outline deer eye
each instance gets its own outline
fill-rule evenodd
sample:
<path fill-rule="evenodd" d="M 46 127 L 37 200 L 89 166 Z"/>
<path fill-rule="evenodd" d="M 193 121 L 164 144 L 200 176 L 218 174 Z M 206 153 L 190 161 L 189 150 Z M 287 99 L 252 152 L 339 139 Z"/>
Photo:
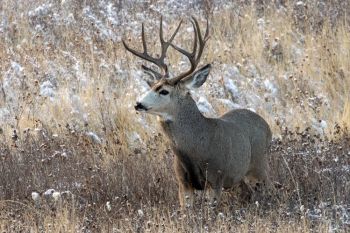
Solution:
<path fill-rule="evenodd" d="M 164 89 L 160 91 L 159 94 L 162 95 L 166 95 L 170 93 L 166 90 Z"/>

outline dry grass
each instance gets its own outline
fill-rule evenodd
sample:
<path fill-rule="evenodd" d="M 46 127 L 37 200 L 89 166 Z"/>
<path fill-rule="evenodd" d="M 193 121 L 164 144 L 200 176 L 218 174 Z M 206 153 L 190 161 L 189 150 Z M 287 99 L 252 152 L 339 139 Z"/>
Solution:
<path fill-rule="evenodd" d="M 172 168 L 172 155 L 167 151 L 161 152 L 154 143 L 164 143 L 159 135 L 138 151 L 128 154 L 120 151 L 118 144 L 107 144 L 97 145 L 80 133 L 72 133 L 68 128 L 64 140 L 53 137 L 48 130 L 44 130 L 47 137 L 38 137 L 29 132 L 10 147 L 6 144 L 1 144 L 1 174 L 2 200 L 0 204 L 2 221 L 0 225 L 6 231 L 30 230 L 36 232 L 42 229 L 46 232 L 50 229 L 54 232 L 72 232 L 90 230 L 98 232 L 126 232 L 141 231 L 190 232 L 195 231 L 226 232 L 234 229 L 238 231 L 246 232 L 258 229 L 263 232 L 327 231 L 334 228 L 347 230 L 348 213 L 350 192 L 349 187 L 349 137 L 338 128 L 340 138 L 339 142 L 325 141 L 316 138 L 307 131 L 296 133 L 286 132 L 283 141 L 274 141 L 270 157 L 271 174 L 278 190 L 274 193 L 256 194 L 250 202 L 244 202 L 239 197 L 239 191 L 224 193 L 222 204 L 218 209 L 214 210 L 207 206 L 204 198 L 198 193 L 196 208 L 183 213 L 178 210 L 177 189 Z M 43 194 L 49 187 L 61 191 L 61 199 L 56 201 L 51 197 Z M 32 191 L 42 193 L 41 203 L 35 203 L 30 196 Z M 164 153 L 163 158 L 157 153 Z M 106 206 L 109 201 L 111 209 Z"/>
<path fill-rule="evenodd" d="M 82 13 L 86 3 L 67 0 L 69 6 L 53 1 L 49 13 L 37 16 L 28 14 L 28 9 L 32 10 L 46 1 L 5 1 L 0 8 L 1 16 L 9 21 L 6 27 L 1 27 L 0 48 L 0 210 L 0 232 L 253 232 L 309 232 L 348 231 L 350 218 L 349 162 L 350 92 L 350 36 L 349 23 L 343 13 L 350 6 L 340 0 L 329 6 L 330 11 L 339 11 L 337 18 L 327 17 L 319 18 L 318 11 L 311 7 L 316 1 L 310 1 L 310 7 L 301 13 L 293 7 L 293 1 L 288 1 L 286 11 L 278 11 L 276 6 L 267 1 L 262 14 L 261 7 L 242 4 L 234 8 L 213 11 L 207 0 L 198 6 L 210 12 L 211 38 L 204 54 L 203 63 L 213 62 L 213 73 L 201 93 L 206 96 L 218 114 L 230 109 L 218 99 L 230 99 L 241 106 L 254 108 L 268 120 L 275 134 L 270 157 L 271 174 L 278 190 L 274 193 L 258 194 L 246 204 L 239 196 L 239 190 L 225 193 L 222 204 L 216 211 L 207 206 L 202 194 L 198 193 L 198 201 L 193 211 L 179 212 L 176 186 L 172 165 L 173 155 L 156 125 L 155 118 L 133 113 L 133 103 L 144 87 L 138 73 L 140 61 L 126 53 L 118 39 L 108 38 L 100 26 Z M 100 23 L 117 35 L 136 43 L 139 39 L 132 30 L 134 26 L 112 24 L 107 20 Z M 54 12 L 73 12 L 75 22 L 54 21 Z M 238 96 L 231 95 L 224 86 L 225 79 L 230 79 L 241 90 Z M 44 81 L 50 81 L 55 96 L 51 97 L 41 91 Z M 43 193 L 50 188 L 60 191 L 62 196 L 56 201 Z M 181 37 L 177 38 L 177 44 L 190 44 L 191 38 L 184 28 Z M 175 53 L 171 53 L 168 60 L 174 65 L 183 60 Z M 157 14 L 146 20 L 150 32 L 158 29 L 152 21 Z M 35 203 L 30 196 L 33 191 L 41 194 L 41 203 Z M 100 4 L 90 4 L 93 13 L 99 16 Z M 130 17 L 134 19 L 144 6 L 137 5 Z M 240 74 L 236 76 L 227 72 L 227 67 L 236 67 Z M 268 79 L 278 90 L 275 94 L 264 83 Z M 167 29 L 174 28 L 176 21 L 169 15 Z M 327 122 L 327 127 L 319 130 L 321 120 Z M 297 19 L 299 14 L 306 14 L 307 20 Z M 156 33 L 150 33 L 150 41 L 154 41 Z M 174 73 L 183 67 L 173 66 Z M 155 42 L 149 48 L 158 48 Z M 40 24 L 43 29 L 34 29 Z"/>
<path fill-rule="evenodd" d="M 350 100 L 347 100 L 344 104 L 343 111 L 341 115 L 341 121 L 343 124 L 344 125 L 349 128 L 350 126 Z"/>
<path fill-rule="evenodd" d="M 210 42 L 208 60 L 220 62 L 237 65 L 244 76 L 249 78 L 251 74 L 250 68 L 252 63 L 261 77 L 261 83 L 266 77 L 279 87 L 276 96 L 265 97 L 266 103 L 262 102 L 258 108 L 270 122 L 275 132 L 278 133 L 278 126 L 273 122 L 275 117 L 291 128 L 305 128 L 309 126 L 311 121 L 325 120 L 333 125 L 338 122 L 343 122 L 342 117 L 334 112 L 342 112 L 350 92 L 349 72 L 350 68 L 349 60 L 350 56 L 350 39 L 349 26 L 341 23 L 333 29 L 326 23 L 318 33 L 312 32 L 301 35 L 293 28 L 293 24 L 285 23 L 290 21 L 289 15 L 282 15 L 276 11 L 264 17 L 266 25 L 264 29 L 259 29 L 258 18 L 254 15 L 244 12 L 242 17 L 238 16 L 229 11 L 220 12 L 220 17 L 213 17 L 213 38 Z M 257 90 L 253 93 L 262 96 L 268 91 L 263 87 L 257 88 L 248 81 L 243 88 L 249 90 Z M 273 50 L 273 43 L 277 44 L 279 49 Z M 302 56 L 297 56 L 298 51 L 302 53 Z M 241 80 L 235 80 L 238 84 Z"/>

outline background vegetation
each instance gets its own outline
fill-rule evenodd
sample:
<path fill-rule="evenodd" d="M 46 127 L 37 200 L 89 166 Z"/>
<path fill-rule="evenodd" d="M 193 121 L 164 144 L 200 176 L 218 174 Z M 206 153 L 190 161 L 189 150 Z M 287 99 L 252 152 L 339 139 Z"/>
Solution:
<path fill-rule="evenodd" d="M 349 232 L 350 216 L 350 148 L 349 144 L 350 108 L 350 4 L 347 0 L 325 1 L 198 1 L 86 1 L 72 0 L 52 1 L 34 0 L 1 1 L 0 8 L 0 162 L 0 232 L 267 232 Z M 240 198 L 240 189 L 225 193 L 222 204 L 216 211 L 206 205 L 205 196 L 199 192 L 195 209 L 180 213 L 177 198 L 177 188 L 172 165 L 173 155 L 154 118 L 134 113 L 133 104 L 138 96 L 147 90 L 140 67 L 141 61 L 127 53 L 120 42 L 123 37 L 136 47 L 140 47 L 141 22 L 145 22 L 151 47 L 157 52 L 157 34 L 160 14 L 164 16 L 167 31 L 173 30 L 179 19 L 195 15 L 205 27 L 205 18 L 209 19 L 211 37 L 204 53 L 203 64 L 212 63 L 213 69 L 207 83 L 193 95 L 201 111 L 208 116 L 216 116 L 230 109 L 239 107 L 250 108 L 262 115 L 269 122 L 274 134 L 270 156 L 271 175 L 277 190 L 271 193 L 258 193 L 247 202 Z M 186 60 L 173 51 L 168 56 L 172 73 L 176 74 L 187 65 Z M 178 45 L 191 47 L 192 37 L 188 20 L 175 40 Z"/>

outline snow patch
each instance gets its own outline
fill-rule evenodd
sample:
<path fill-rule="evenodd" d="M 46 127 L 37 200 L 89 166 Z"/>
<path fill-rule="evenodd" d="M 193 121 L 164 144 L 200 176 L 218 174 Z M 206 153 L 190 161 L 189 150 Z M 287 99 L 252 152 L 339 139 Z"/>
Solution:
<path fill-rule="evenodd" d="M 232 96 L 235 99 L 239 97 L 240 95 L 240 93 L 237 86 L 234 84 L 233 80 L 228 78 L 224 78 L 224 85 L 225 87 Z"/>
<path fill-rule="evenodd" d="M 312 119 L 312 128 L 320 135 L 324 135 L 328 125 L 327 126 L 327 122 L 323 120 L 318 120 Z"/>
<path fill-rule="evenodd" d="M 260 31 L 263 31 L 265 27 L 266 23 L 264 19 L 263 18 L 259 18 L 257 21 L 257 24 Z"/>
<path fill-rule="evenodd" d="M 90 131 L 91 132 L 87 132 L 86 134 L 94 143 L 101 144 L 102 142 L 102 141 L 99 136 L 95 133 Z"/>
<path fill-rule="evenodd" d="M 270 80 L 266 79 L 264 82 L 265 89 L 271 93 L 271 95 L 275 97 L 278 91 L 277 87 L 275 87 L 277 86 L 273 84 Z"/>
<path fill-rule="evenodd" d="M 296 4 L 296 6 L 305 6 L 305 3 L 302 1 L 298 1 Z"/>
<path fill-rule="evenodd" d="M 215 115 L 215 111 L 211 105 L 205 97 L 202 96 L 198 99 L 197 104 L 198 108 L 202 113 L 210 115 Z"/>
<path fill-rule="evenodd" d="M 129 145 L 131 145 L 137 147 L 137 143 L 138 144 L 142 143 L 142 140 L 140 136 L 137 132 L 134 131 L 128 134 L 128 141 Z"/>
<path fill-rule="evenodd" d="M 56 191 L 53 189 L 50 189 L 46 190 L 43 194 L 43 195 L 49 197 L 47 196 L 52 196 L 52 194 Z"/>
<path fill-rule="evenodd" d="M 11 116 L 11 114 L 9 110 L 5 107 L 4 108 L 0 108 L 0 122 L 6 122 L 6 120 L 8 120 Z"/>
<path fill-rule="evenodd" d="M 54 98 L 56 94 L 54 85 L 48 80 L 44 82 L 40 85 L 40 95 L 46 97 Z"/>
<path fill-rule="evenodd" d="M 20 74 L 22 73 L 24 69 L 19 63 L 12 61 L 11 63 L 11 67 L 16 74 Z"/>
<path fill-rule="evenodd" d="M 223 104 L 223 106 L 229 109 L 238 109 L 243 108 L 242 106 L 231 101 L 227 99 L 217 99 L 217 101 Z"/>

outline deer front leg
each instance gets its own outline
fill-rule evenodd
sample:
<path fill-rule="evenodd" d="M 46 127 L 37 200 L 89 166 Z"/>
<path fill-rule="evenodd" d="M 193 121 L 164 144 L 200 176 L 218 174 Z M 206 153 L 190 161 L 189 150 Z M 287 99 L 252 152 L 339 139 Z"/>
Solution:
<path fill-rule="evenodd" d="M 182 209 L 188 208 L 192 208 L 194 203 L 194 190 L 190 185 L 179 182 L 179 197 L 180 205 Z"/>
<path fill-rule="evenodd" d="M 187 172 L 184 167 L 182 163 L 175 157 L 174 165 L 175 169 L 176 177 L 178 182 L 179 188 L 179 199 L 181 208 L 184 209 L 187 207 L 192 207 L 194 203 L 194 189 L 189 181 Z"/>

